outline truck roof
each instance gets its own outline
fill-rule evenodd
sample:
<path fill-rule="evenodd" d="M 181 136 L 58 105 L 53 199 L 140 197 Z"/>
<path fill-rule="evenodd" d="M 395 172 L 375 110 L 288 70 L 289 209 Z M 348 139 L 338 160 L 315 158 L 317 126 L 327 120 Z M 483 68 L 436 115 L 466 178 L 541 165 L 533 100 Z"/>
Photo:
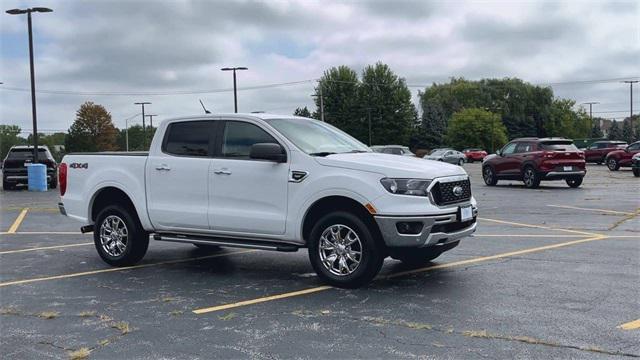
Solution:
<path fill-rule="evenodd" d="M 292 119 L 296 118 L 301 119 L 309 119 L 307 118 L 290 115 L 277 114 L 265 113 L 217 113 L 215 114 L 206 114 L 187 116 L 175 117 L 167 119 L 162 121 L 162 123 L 171 121 L 180 120 L 199 120 L 204 119 L 219 120 L 220 117 L 222 117 L 226 120 L 235 118 L 240 119 L 244 119 L 249 118 L 266 120 L 271 119 L 285 119 L 287 118 Z"/>

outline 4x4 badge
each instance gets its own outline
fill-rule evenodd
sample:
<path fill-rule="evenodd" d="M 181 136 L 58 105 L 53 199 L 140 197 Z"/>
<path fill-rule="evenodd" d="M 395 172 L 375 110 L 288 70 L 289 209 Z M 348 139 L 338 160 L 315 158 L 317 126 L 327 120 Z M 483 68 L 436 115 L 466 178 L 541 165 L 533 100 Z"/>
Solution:
<path fill-rule="evenodd" d="M 459 197 L 463 195 L 463 188 L 460 186 L 456 186 L 452 189 L 452 193 L 457 197 Z"/>

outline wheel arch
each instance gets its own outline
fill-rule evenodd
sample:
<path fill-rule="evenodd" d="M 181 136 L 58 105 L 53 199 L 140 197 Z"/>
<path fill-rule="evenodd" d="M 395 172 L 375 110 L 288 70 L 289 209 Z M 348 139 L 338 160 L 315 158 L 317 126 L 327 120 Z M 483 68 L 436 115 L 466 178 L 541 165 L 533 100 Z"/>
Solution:
<path fill-rule="evenodd" d="M 136 217 L 138 221 L 140 221 L 140 217 L 130 196 L 126 192 L 119 188 L 114 186 L 105 186 L 95 192 L 89 204 L 89 212 L 90 220 L 94 222 L 100 210 L 109 205 L 116 204 L 121 205 L 131 211 L 132 211 L 132 215 Z"/>
<path fill-rule="evenodd" d="M 311 231 L 315 223 L 323 216 L 330 212 L 339 211 L 347 211 L 357 216 L 367 224 L 377 240 L 382 240 L 382 236 L 379 228 L 373 216 L 362 203 L 349 197 L 341 195 L 330 195 L 318 199 L 309 206 L 305 213 L 300 227 L 301 235 L 301 239 L 307 244 Z"/>

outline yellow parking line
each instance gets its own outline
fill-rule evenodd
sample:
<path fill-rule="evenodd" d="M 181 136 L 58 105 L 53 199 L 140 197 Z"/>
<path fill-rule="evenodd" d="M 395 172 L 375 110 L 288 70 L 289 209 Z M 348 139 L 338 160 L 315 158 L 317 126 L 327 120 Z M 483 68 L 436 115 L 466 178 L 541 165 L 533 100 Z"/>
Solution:
<path fill-rule="evenodd" d="M 93 242 L 90 242 L 86 243 L 81 243 L 64 245 L 50 246 L 44 247 L 30 248 L 14 250 L 2 251 L 0 251 L 0 255 L 27 252 L 43 250 L 47 250 L 64 248 L 82 246 L 91 245 L 95 244 Z"/>
<path fill-rule="evenodd" d="M 105 273 L 144 268 L 172 264 L 194 261 L 219 257 L 240 254 L 257 251 L 258 250 L 244 250 L 232 252 L 191 258 L 172 260 L 160 262 L 129 266 L 103 269 L 68 274 L 19 280 L 4 282 L 0 283 L 0 287 L 46 281 L 69 278 Z"/>
<path fill-rule="evenodd" d="M 481 257 L 441 264 L 395 273 L 382 277 L 382 279 L 387 279 L 419 273 L 440 269 L 466 265 L 509 257 L 537 252 L 579 244 L 599 240 L 608 239 L 603 235 L 599 235 L 593 237 L 550 245 L 532 248 L 516 251 Z M 293 297 L 319 292 L 334 288 L 330 286 L 319 286 L 287 293 L 253 299 L 210 307 L 196 309 L 191 312 L 197 314 L 201 314 L 234 308 Z"/>
<path fill-rule="evenodd" d="M 16 219 L 7 232 L 9 234 L 17 233 L 16 232 L 17 230 L 23 221 L 29 209 L 30 208 L 23 208 L 20 213 Z"/>
<path fill-rule="evenodd" d="M 550 207 L 562 208 L 578 210 L 590 211 L 607 213 L 623 215 L 635 215 L 639 213 L 637 212 L 628 212 L 609 210 L 604 209 L 588 208 L 570 206 L 562 205 L 546 205 Z"/>
<path fill-rule="evenodd" d="M 637 319 L 637 320 L 622 324 L 617 327 L 624 330 L 631 330 L 640 329 L 640 319 Z"/>
<path fill-rule="evenodd" d="M 514 237 L 537 238 L 567 238 L 580 237 L 584 237 L 584 235 L 554 234 L 474 234 L 473 237 Z"/>
<path fill-rule="evenodd" d="M 211 312 L 219 311 L 239 307 L 261 303 L 291 297 L 303 295 L 326 290 L 334 288 L 330 286 L 321 286 L 307 289 L 293 292 L 270 296 L 234 303 L 211 307 L 207 308 L 197 309 L 192 312 L 196 314 L 201 314 Z"/>
<path fill-rule="evenodd" d="M 590 236 L 604 236 L 596 233 L 574 230 L 559 228 L 554 228 L 546 226 L 521 223 L 501 220 L 485 218 L 478 218 L 481 220 L 492 222 L 505 224 L 519 226 L 532 228 L 536 228 L 548 230 L 566 232 L 573 233 Z"/>

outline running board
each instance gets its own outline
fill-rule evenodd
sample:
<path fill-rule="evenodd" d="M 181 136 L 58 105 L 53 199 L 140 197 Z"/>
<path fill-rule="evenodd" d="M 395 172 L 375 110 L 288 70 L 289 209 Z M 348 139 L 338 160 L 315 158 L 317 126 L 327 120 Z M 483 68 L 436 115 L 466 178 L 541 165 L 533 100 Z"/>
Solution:
<path fill-rule="evenodd" d="M 228 247 L 244 248 L 275 251 L 286 252 L 298 252 L 299 246 L 268 241 L 242 240 L 192 235 L 155 233 L 153 236 L 153 240 L 163 241 L 209 245 L 214 245 Z"/>

